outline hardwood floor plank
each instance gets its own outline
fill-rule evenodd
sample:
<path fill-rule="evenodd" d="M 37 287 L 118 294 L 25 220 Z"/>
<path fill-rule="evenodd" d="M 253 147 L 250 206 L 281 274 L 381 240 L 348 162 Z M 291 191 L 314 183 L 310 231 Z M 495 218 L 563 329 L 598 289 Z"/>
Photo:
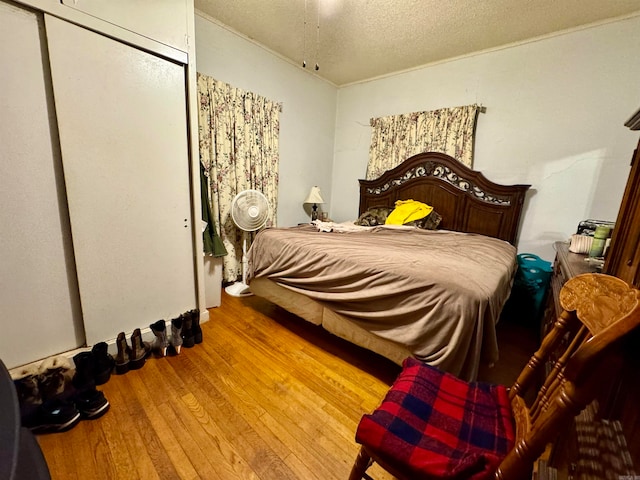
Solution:
<path fill-rule="evenodd" d="M 271 377 L 268 371 L 248 368 L 250 361 L 238 356 L 238 361 L 234 362 L 237 368 L 226 371 L 224 375 L 240 375 L 247 380 L 243 382 L 248 385 L 251 401 L 260 403 L 261 409 L 268 411 L 260 414 L 259 418 L 252 420 L 252 424 L 258 433 L 265 438 L 270 435 L 294 450 L 306 444 L 313 445 L 313 450 L 318 453 L 319 459 L 312 459 L 305 451 L 302 456 L 317 469 L 323 467 L 322 460 L 328 458 L 327 452 L 323 452 L 314 443 L 314 432 L 302 427 L 299 420 L 313 413 L 312 411 L 301 412 L 302 408 L 292 408 L 291 404 L 295 403 L 295 399 L 283 397 L 282 392 L 289 390 L 281 385 L 285 380 L 281 375 L 277 379 L 278 385 L 265 382 Z M 237 406 L 246 401 L 246 395 L 241 398 L 230 395 L 229 400 Z M 251 422 L 249 416 L 252 409 L 238 409 L 238 412 Z M 271 446 L 277 451 L 282 452 L 282 448 L 277 442 Z M 297 435 L 291 435 L 291 429 L 282 428 L 282 424 L 291 426 Z M 209 351 L 208 357 L 215 357 L 215 351 Z M 265 362 L 257 362 L 260 368 L 264 368 Z M 326 473 L 324 478 L 331 478 L 330 473 Z M 203 356 L 202 361 L 207 362 L 208 358 Z M 268 431 L 261 428 L 264 424 Z M 316 430 L 315 434 L 323 434 Z M 207 346 L 202 350 L 206 353 Z"/>
<path fill-rule="evenodd" d="M 123 406 L 129 410 L 130 417 L 133 423 L 133 428 L 128 432 L 132 435 L 140 437 L 136 441 L 143 445 L 146 452 L 158 476 L 162 479 L 175 478 L 179 478 L 176 468 L 168 455 L 161 439 L 154 428 L 150 417 L 147 412 L 154 407 L 144 400 L 145 394 L 142 401 L 137 391 L 141 382 L 140 377 L 144 372 L 144 366 L 142 370 L 130 371 L 126 375 L 116 378 L 122 382 L 122 388 L 124 393 L 126 390 L 126 402 Z"/>
<path fill-rule="evenodd" d="M 265 355 L 255 350 L 238 350 L 234 362 L 236 374 L 244 375 L 249 385 L 254 388 L 253 396 L 261 398 L 260 402 L 262 406 L 270 411 L 271 418 L 277 418 L 279 422 L 295 426 L 294 430 L 297 435 L 295 442 L 313 445 L 313 451 L 319 455 L 318 463 L 325 461 L 332 461 L 330 452 L 324 451 L 318 443 L 318 439 L 322 440 L 327 434 L 327 430 L 332 430 L 335 426 L 327 422 L 328 416 L 317 409 L 317 405 L 322 405 L 322 400 L 311 402 L 313 408 L 307 409 L 307 402 L 298 403 L 297 394 L 291 395 L 287 382 L 296 382 L 286 378 L 289 374 L 281 374 L 276 371 L 280 368 L 277 362 L 272 361 Z M 291 369 L 290 362 L 286 360 L 281 369 Z M 349 431 L 349 441 L 352 441 L 353 433 Z M 314 421 L 310 421 L 309 417 L 315 417 Z M 276 422 L 270 422 L 271 428 Z M 215 356 L 215 351 L 209 353 Z M 281 429 L 278 434 L 283 434 Z M 256 368 L 250 368 L 252 364 Z M 212 348 L 208 346 L 204 348 Z"/>
<path fill-rule="evenodd" d="M 207 375 L 202 374 L 199 369 L 193 369 L 190 378 L 189 388 L 197 392 L 201 392 L 217 400 L 202 406 L 207 413 L 215 418 L 225 419 L 219 425 L 227 441 L 231 442 L 242 457 L 253 469 L 260 478 L 295 478 L 283 462 L 275 453 L 268 443 L 262 440 L 251 425 L 243 419 L 238 410 L 239 403 L 233 405 L 224 398 Z M 198 354 L 196 349 L 194 356 Z"/>
<path fill-rule="evenodd" d="M 334 468 L 344 469 L 345 465 L 342 456 L 344 446 L 336 446 L 332 439 L 338 434 L 343 436 L 344 441 L 353 444 L 354 448 L 349 458 L 350 463 L 357 453 L 357 449 L 353 440 L 355 430 L 345 430 L 339 422 L 332 422 L 326 412 L 319 411 L 317 407 L 327 403 L 313 391 L 304 388 L 292 375 L 292 370 L 298 368 L 296 363 L 291 364 L 289 356 L 284 357 L 284 362 L 273 361 L 269 353 L 272 349 L 255 348 L 250 350 L 239 350 L 236 354 L 234 364 L 239 372 L 246 376 L 251 386 L 263 385 L 265 393 L 262 401 L 265 408 L 269 409 L 270 413 L 282 423 L 294 424 L 299 428 L 298 439 L 301 443 L 313 445 L 314 453 L 319 453 L 320 461 L 334 461 L 337 457 L 342 461 L 335 463 Z M 308 401 L 299 402 L 301 390 L 311 392 Z M 303 369 L 307 377 L 317 375 L 317 373 Z M 359 406 L 355 415 L 359 419 L 363 412 Z M 277 401 L 272 402 L 274 392 L 278 396 Z M 252 359 L 255 369 L 245 368 L 251 365 Z M 240 328 L 241 320 L 233 323 Z M 268 380 L 275 380 L 277 384 L 269 384 Z M 308 405 L 312 405 L 314 409 L 308 410 Z M 243 334 L 238 331 L 236 335 Z"/>
<path fill-rule="evenodd" d="M 309 382 L 309 386 L 312 391 L 321 392 L 323 396 L 337 402 L 345 408 L 359 408 L 361 396 L 367 396 L 371 393 L 351 380 L 335 372 L 311 358 L 302 351 L 290 348 L 290 346 L 279 340 L 277 334 L 266 339 L 260 335 L 258 328 L 248 323 L 243 328 L 243 334 L 247 335 L 247 342 L 257 349 L 277 350 L 283 354 L 289 359 L 288 366 L 295 365 L 291 371 L 301 382 Z M 235 325 L 231 328 L 241 328 Z"/>
<path fill-rule="evenodd" d="M 75 480 L 79 478 L 79 472 L 76 468 L 74 459 L 69 457 L 69 432 L 64 433 L 48 434 L 39 435 L 36 437 L 42 450 L 51 473 L 52 479 L 69 480 Z M 82 454 L 90 453 L 84 448 L 77 453 Z M 76 434 L 74 430 L 74 435 L 80 437 L 80 434 Z"/>
<path fill-rule="evenodd" d="M 159 411 L 170 426 L 173 433 L 180 442 L 180 446 L 184 455 L 184 463 L 189 462 L 189 468 L 186 470 L 190 472 L 192 468 L 194 474 L 192 478 L 215 479 L 220 478 L 216 472 L 215 468 L 208 460 L 206 456 L 200 449 L 194 437 L 194 432 L 185 426 L 185 417 L 187 416 L 179 400 L 170 400 L 158 406 Z"/>
<path fill-rule="evenodd" d="M 312 396 L 334 403 L 346 412 L 355 412 L 362 413 L 362 397 L 370 399 L 372 392 L 364 390 L 355 382 L 350 379 L 344 378 L 337 380 L 335 375 L 328 368 L 309 358 L 303 353 L 284 346 L 275 340 L 261 341 L 254 335 L 255 331 L 250 325 L 241 326 L 237 323 L 230 327 L 229 335 L 246 335 L 245 341 L 252 346 L 250 351 L 253 356 L 261 351 L 264 355 L 262 362 L 258 362 L 256 366 L 259 369 L 263 361 L 271 362 L 271 368 L 276 369 L 281 366 L 281 371 L 286 371 L 286 375 L 296 379 L 295 388 L 305 385 Z M 278 357 L 274 357 L 274 351 L 283 352 L 285 361 L 278 363 Z M 383 396 L 389 386 L 385 386 L 377 392 L 376 401 Z M 277 334 L 268 338 L 279 338 Z M 277 366 L 273 365 L 272 359 L 274 359 Z M 238 331 L 232 331 L 235 327 Z"/>
<path fill-rule="evenodd" d="M 297 423 L 301 426 L 308 425 L 307 431 L 314 431 L 313 425 L 323 425 L 321 430 L 316 429 L 316 434 L 322 436 L 327 435 L 327 430 L 334 434 L 341 434 L 345 439 L 352 440 L 353 436 L 353 431 L 345 431 L 340 423 L 332 422 L 327 424 L 327 414 L 319 408 L 327 404 L 326 400 L 293 376 L 291 363 L 287 362 L 280 364 L 265 357 L 260 357 L 260 361 L 255 363 L 253 368 L 248 368 L 255 350 L 252 350 L 249 357 L 243 357 L 244 352 L 238 352 L 236 366 L 239 373 L 247 378 L 247 382 L 254 391 L 253 395 L 261 395 L 264 408 L 270 407 L 270 411 L 275 411 L 276 415 L 283 414 L 288 417 L 290 422 Z M 363 412 L 358 406 L 354 414 L 359 418 Z M 307 377 L 313 376 L 312 372 L 307 372 Z M 285 373 L 285 369 L 290 371 Z"/>
<path fill-rule="evenodd" d="M 60 447 L 56 446 L 56 438 L 60 439 L 61 435 L 37 435 L 36 440 L 41 449 L 50 472 L 56 472 L 57 475 L 62 475 L 64 472 L 64 468 L 61 461 L 61 457 L 56 453 L 60 451 Z"/>
<path fill-rule="evenodd" d="M 97 473 L 93 478 L 100 479 L 107 479 L 114 478 L 119 471 L 130 472 L 127 478 L 136 479 L 140 478 L 136 472 L 134 459 L 131 455 L 131 451 L 119 447 L 127 433 L 118 422 L 118 415 L 111 415 L 107 413 L 100 418 L 84 422 L 77 427 L 85 432 L 84 438 L 77 438 L 80 442 L 89 444 L 94 455 L 90 456 L 82 454 L 76 457 L 85 461 L 79 465 L 76 459 L 76 468 L 80 471 L 92 471 Z M 81 445 L 75 444 L 72 449 L 76 451 Z"/>
<path fill-rule="evenodd" d="M 114 478 L 118 475 L 123 476 L 126 471 L 126 477 L 133 479 L 137 477 L 143 480 L 152 480 L 160 478 L 152 459 L 147 450 L 147 446 L 138 431 L 138 427 L 135 421 L 135 414 L 130 414 L 127 408 L 129 391 L 123 377 L 114 377 L 102 389 L 111 404 L 110 410 L 101 418 L 113 420 L 113 425 L 103 422 L 103 429 L 108 428 L 115 429 L 121 433 L 121 442 L 112 442 L 109 447 L 114 451 L 124 449 L 132 458 L 135 471 L 122 469 L 116 471 Z"/>
<path fill-rule="evenodd" d="M 225 479 L 257 478 L 250 465 L 232 441 L 233 435 L 229 435 L 223 426 L 227 419 L 229 412 L 223 414 L 212 401 L 211 389 L 202 389 L 199 385 L 199 377 L 194 373 L 199 367 L 188 358 L 183 366 L 184 371 L 194 385 L 190 388 L 190 392 L 180 399 L 189 410 L 192 417 L 201 427 L 207 438 L 201 438 L 209 443 L 210 449 L 201 448 L 208 454 L 212 456 L 211 462 L 215 465 L 220 476 Z M 236 415 L 231 411 L 232 416 Z"/>
<path fill-rule="evenodd" d="M 316 472 L 312 470 L 307 467 L 306 463 L 299 459 L 298 456 L 292 453 L 285 458 L 285 462 L 291 469 L 296 475 L 298 479 L 313 480 L 320 480 L 327 477 L 318 476 Z"/>
<path fill-rule="evenodd" d="M 236 451 L 230 443 L 226 441 L 214 421 L 207 413 L 197 399 L 191 392 L 179 399 L 189 411 L 189 415 L 183 420 L 197 443 L 199 448 L 213 466 L 216 476 L 210 478 L 219 478 L 223 480 L 234 479 L 251 478 L 253 472 L 249 465 Z"/>
<path fill-rule="evenodd" d="M 292 452 L 276 438 L 274 439 L 273 435 L 266 427 L 261 420 L 266 413 L 261 401 L 262 397 L 253 390 L 249 385 L 245 385 L 241 390 L 235 387 L 230 390 L 226 391 L 225 396 L 228 402 L 234 405 L 236 411 L 245 421 L 249 423 L 258 434 L 278 455 L 282 460 Z M 236 385 L 237 381 L 242 379 L 232 377 L 236 372 L 225 365 L 218 364 L 217 370 L 220 375 L 220 381 L 227 385 Z M 208 363 L 215 354 L 208 354 L 204 347 L 196 353 L 201 355 L 200 360 L 204 363 Z"/>

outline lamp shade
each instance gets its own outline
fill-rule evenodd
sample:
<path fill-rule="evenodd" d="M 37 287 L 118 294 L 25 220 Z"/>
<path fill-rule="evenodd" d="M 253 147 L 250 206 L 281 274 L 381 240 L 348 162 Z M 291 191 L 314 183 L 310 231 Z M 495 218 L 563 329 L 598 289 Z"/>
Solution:
<path fill-rule="evenodd" d="M 308 204 L 323 204 L 324 200 L 322 199 L 320 190 L 318 186 L 313 186 L 310 191 L 309 194 L 303 203 Z"/>

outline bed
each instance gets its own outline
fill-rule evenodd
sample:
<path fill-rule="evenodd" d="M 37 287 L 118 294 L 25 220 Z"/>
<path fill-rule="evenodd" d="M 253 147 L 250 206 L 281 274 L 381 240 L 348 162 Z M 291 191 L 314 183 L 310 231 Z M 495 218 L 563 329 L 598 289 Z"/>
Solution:
<path fill-rule="evenodd" d="M 499 359 L 495 327 L 510 292 L 517 266 L 515 245 L 524 199 L 529 185 L 498 185 L 445 154 L 429 152 L 416 155 L 374 180 L 360 180 L 359 219 L 383 208 L 391 209 L 398 200 L 412 199 L 432 205 L 441 219 L 437 230 L 412 226 L 357 226 L 350 224 L 319 223 L 294 227 L 265 229 L 257 234 L 248 253 L 248 283 L 253 293 L 338 336 L 377 353 L 399 364 L 409 355 L 469 380 L 476 379 L 480 363 L 493 363 Z"/>

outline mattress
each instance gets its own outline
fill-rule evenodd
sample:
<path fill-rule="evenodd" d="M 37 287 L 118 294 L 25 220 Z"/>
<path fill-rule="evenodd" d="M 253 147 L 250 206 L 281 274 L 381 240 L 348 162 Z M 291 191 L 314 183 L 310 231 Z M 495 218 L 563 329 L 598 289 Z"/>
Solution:
<path fill-rule="evenodd" d="M 314 225 L 297 227 L 265 229 L 257 235 L 248 253 L 248 281 L 251 286 L 252 279 L 267 279 L 285 289 L 303 296 L 385 341 L 400 345 L 417 358 L 459 376 L 471 379 L 475 377 L 480 362 L 494 363 L 499 358 L 495 327 L 509 294 L 517 265 L 515 247 L 504 241 L 476 234 L 424 230 L 412 227 L 379 227 L 333 228 L 322 232 Z M 326 315 L 319 311 L 318 318 Z"/>

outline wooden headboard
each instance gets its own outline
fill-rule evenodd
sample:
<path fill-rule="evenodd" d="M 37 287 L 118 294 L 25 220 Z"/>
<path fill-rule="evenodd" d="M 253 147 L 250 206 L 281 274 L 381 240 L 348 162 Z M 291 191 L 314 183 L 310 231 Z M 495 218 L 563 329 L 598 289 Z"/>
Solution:
<path fill-rule="evenodd" d="M 442 216 L 441 229 L 481 234 L 505 240 L 515 245 L 525 194 L 531 185 L 499 185 L 487 179 L 481 172 L 470 169 L 460 162 L 443 153 L 427 152 L 410 157 L 401 164 L 374 180 L 360 180 L 360 194 L 359 215 L 374 207 L 393 207 L 396 201 L 411 199 L 431 205 Z"/>

